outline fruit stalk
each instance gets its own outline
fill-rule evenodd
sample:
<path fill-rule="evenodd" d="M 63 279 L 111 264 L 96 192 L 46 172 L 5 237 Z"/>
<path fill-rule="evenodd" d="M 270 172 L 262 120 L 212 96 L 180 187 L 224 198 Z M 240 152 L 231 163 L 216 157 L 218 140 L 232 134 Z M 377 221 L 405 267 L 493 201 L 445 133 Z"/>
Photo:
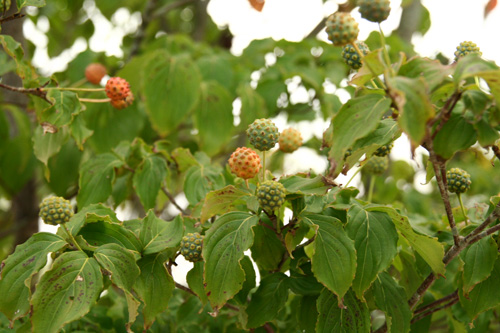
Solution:
<path fill-rule="evenodd" d="M 79 245 L 76 240 L 71 233 L 67 227 L 65 223 L 61 224 L 61 225 L 63 229 L 69 238 L 72 245 L 76 247 L 78 250 L 83 252 L 82 248 Z"/>

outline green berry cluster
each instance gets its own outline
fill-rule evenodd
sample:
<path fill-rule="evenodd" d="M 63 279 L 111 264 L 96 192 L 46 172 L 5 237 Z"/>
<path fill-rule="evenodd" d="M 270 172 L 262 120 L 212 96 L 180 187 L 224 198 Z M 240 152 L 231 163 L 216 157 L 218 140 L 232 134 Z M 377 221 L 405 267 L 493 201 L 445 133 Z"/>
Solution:
<path fill-rule="evenodd" d="M 336 12 L 328 17 L 326 21 L 326 31 L 328 35 L 328 39 L 332 42 L 334 46 L 343 46 L 354 42 L 357 38 L 359 31 L 358 24 L 350 14 L 345 12 Z"/>
<path fill-rule="evenodd" d="M 247 128 L 246 132 L 251 144 L 257 149 L 261 151 L 267 151 L 271 149 L 275 146 L 278 141 L 279 137 L 279 133 L 278 129 L 274 123 L 269 119 L 260 118 L 262 119 L 257 119 Z"/>
<path fill-rule="evenodd" d="M 358 0 L 359 10 L 362 17 L 372 22 L 376 22 L 378 23 L 382 22 L 388 18 L 390 11 L 390 0 Z"/>
<path fill-rule="evenodd" d="M 376 150 L 373 154 L 376 156 L 382 157 L 387 156 L 390 152 L 393 146 L 393 142 L 390 142 L 389 144 L 383 145 Z"/>
<path fill-rule="evenodd" d="M 458 46 L 457 47 L 455 53 L 454 52 L 455 57 L 455 61 L 459 61 L 459 58 L 463 57 L 469 54 L 477 54 L 481 57 L 482 53 L 479 48 L 476 44 L 470 41 L 464 41 Z"/>
<path fill-rule="evenodd" d="M 361 68 L 362 64 L 362 58 L 353 45 L 354 44 L 348 44 L 343 47 L 342 56 L 346 64 L 351 68 L 355 70 Z M 364 57 L 370 51 L 368 47 L 364 42 L 360 41 L 355 41 L 356 46 L 357 46 Z"/>
<path fill-rule="evenodd" d="M 448 186 L 448 190 L 453 193 L 457 193 L 458 194 L 463 193 L 469 190 L 471 184 L 470 175 L 465 171 L 459 168 L 452 168 L 446 172 L 446 178 Z"/>
<path fill-rule="evenodd" d="M 388 167 L 389 161 L 388 157 L 386 156 L 381 157 L 379 156 L 373 156 L 364 164 L 363 169 L 364 171 L 370 174 L 379 175 L 386 171 Z"/>
<path fill-rule="evenodd" d="M 69 201 L 61 197 L 52 196 L 44 199 L 40 204 L 39 207 L 40 208 L 39 215 L 43 221 L 47 224 L 54 225 L 62 224 L 68 222 L 73 215 L 74 214 L 73 209 Z"/>
<path fill-rule="evenodd" d="M 181 247 L 180 251 L 186 260 L 193 262 L 201 261 L 202 259 L 201 255 L 202 249 L 202 244 L 204 236 L 203 236 L 198 233 L 188 233 L 181 239 Z"/>
<path fill-rule="evenodd" d="M 257 189 L 257 198 L 261 208 L 270 213 L 280 208 L 283 204 L 285 200 L 286 192 L 285 188 L 281 183 L 274 181 L 266 181 L 261 183 Z"/>

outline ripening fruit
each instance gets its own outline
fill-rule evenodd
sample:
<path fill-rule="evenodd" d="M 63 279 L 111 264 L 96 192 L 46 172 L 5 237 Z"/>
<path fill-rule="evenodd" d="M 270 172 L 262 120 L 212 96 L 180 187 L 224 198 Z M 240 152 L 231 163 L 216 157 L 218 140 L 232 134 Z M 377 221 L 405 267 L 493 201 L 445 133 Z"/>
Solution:
<path fill-rule="evenodd" d="M 86 67 L 85 72 L 86 79 L 91 83 L 94 84 L 99 84 L 104 76 L 108 73 L 106 69 L 102 64 L 98 63 L 91 63 Z"/>
<path fill-rule="evenodd" d="M 326 21 L 326 31 L 328 35 L 328 39 L 332 42 L 334 46 L 343 46 L 354 42 L 357 38 L 359 31 L 358 24 L 350 14 L 345 12 L 336 12 L 328 17 Z"/>
<path fill-rule="evenodd" d="M 298 149 L 302 144 L 302 138 L 301 134 L 298 130 L 291 128 L 289 128 L 282 131 L 279 137 L 279 149 L 284 152 L 286 153 L 290 153 Z"/>
<path fill-rule="evenodd" d="M 380 23 L 387 19 L 389 15 L 390 11 L 390 0 L 358 0 L 359 11 L 362 17 L 372 22 L 376 22 Z"/>
<path fill-rule="evenodd" d="M 198 233 L 188 233 L 182 238 L 180 246 L 181 246 L 180 251 L 186 260 L 193 262 L 201 261 L 202 259 L 201 255 L 202 251 L 202 244 L 204 236 L 203 236 Z"/>
<path fill-rule="evenodd" d="M 455 53 L 454 52 L 455 57 L 455 61 L 459 61 L 459 58 L 463 57 L 469 54 L 477 54 L 481 57 L 482 53 L 479 48 L 476 44 L 470 41 L 464 41 L 458 46 L 457 47 Z"/>
<path fill-rule="evenodd" d="M 452 168 L 446 172 L 446 178 L 448 186 L 448 190 L 453 193 L 457 193 L 458 194 L 463 193 L 469 190 L 471 184 L 470 175 L 465 171 L 459 168 Z"/>
<path fill-rule="evenodd" d="M 387 156 L 382 157 L 376 156 L 372 156 L 364 165 L 362 170 L 370 174 L 379 175 L 386 171 L 388 167 L 389 161 L 389 160 Z"/>
<path fill-rule="evenodd" d="M 285 200 L 286 192 L 285 188 L 281 183 L 274 181 L 266 181 L 261 183 L 257 189 L 257 198 L 261 208 L 270 213 L 274 211 L 279 209 L 283 204 Z"/>
<path fill-rule="evenodd" d="M 361 68 L 362 64 L 362 58 L 356 50 L 352 44 L 348 44 L 343 47 L 342 56 L 346 64 L 351 68 L 355 70 Z M 370 51 L 368 47 L 364 42 L 360 41 L 355 41 L 355 43 L 364 56 Z"/>
<path fill-rule="evenodd" d="M 107 95 L 111 100 L 116 101 L 125 99 L 130 93 L 130 86 L 128 82 L 124 79 L 119 77 L 111 77 L 107 82 L 105 87 L 105 91 Z"/>
<path fill-rule="evenodd" d="M 260 118 L 262 119 L 257 119 L 247 128 L 246 132 L 250 142 L 255 148 L 261 151 L 267 151 L 274 147 L 278 141 L 279 137 L 279 133 L 278 129 L 274 123 L 269 119 Z"/>
<path fill-rule="evenodd" d="M 68 222 L 73 215 L 74 214 L 73 209 L 69 201 L 61 197 L 52 196 L 44 199 L 40 204 L 39 207 L 40 208 L 39 215 L 43 221 L 47 224 L 54 225 L 62 224 Z"/>
<path fill-rule="evenodd" d="M 134 99 L 134 96 L 132 92 L 130 91 L 128 95 L 128 96 L 123 99 L 117 100 L 111 100 L 110 102 L 113 107 L 120 110 L 125 108 L 129 106 L 133 103 Z"/>
<path fill-rule="evenodd" d="M 257 175 L 261 167 L 260 158 L 256 152 L 249 148 L 245 147 L 240 147 L 235 150 L 232 154 L 228 161 L 230 168 L 231 172 L 237 176 L 244 179 L 250 179 Z"/>
<path fill-rule="evenodd" d="M 393 146 L 393 142 L 390 142 L 389 144 L 383 145 L 376 150 L 373 154 L 376 156 L 382 157 L 387 156 L 390 152 Z"/>

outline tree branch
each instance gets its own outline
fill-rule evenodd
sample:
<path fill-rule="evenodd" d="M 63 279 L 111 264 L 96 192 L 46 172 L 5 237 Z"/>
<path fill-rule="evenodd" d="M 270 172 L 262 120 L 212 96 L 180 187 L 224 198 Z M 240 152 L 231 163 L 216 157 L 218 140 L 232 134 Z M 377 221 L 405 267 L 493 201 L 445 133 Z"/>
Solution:
<path fill-rule="evenodd" d="M 414 312 L 415 315 L 418 314 L 425 312 L 428 310 L 433 308 L 442 303 L 452 300 L 457 297 L 458 297 L 458 290 L 455 290 L 454 292 L 448 295 L 429 304 L 418 309 Z"/>
<path fill-rule="evenodd" d="M 498 146 L 494 145 L 491 146 L 491 147 L 496 157 L 500 160 L 500 148 Z"/>
<path fill-rule="evenodd" d="M 43 90 L 43 89 L 39 87 L 35 88 L 29 88 L 15 87 L 5 84 L 0 83 L 0 88 L 2 88 L 11 91 L 16 92 L 27 95 L 33 95 L 45 100 L 46 101 L 50 104 L 54 104 L 49 100 L 47 98 L 47 92 Z"/>
<path fill-rule="evenodd" d="M 176 201 L 172 194 L 163 186 L 161 188 L 164 194 L 168 197 L 171 202 L 182 214 L 186 216 L 190 214 L 189 213 L 180 207 L 180 206 Z"/>
<path fill-rule="evenodd" d="M 11 15 L 8 15 L 10 16 L 0 18 L 0 25 L 6 22 L 17 19 L 23 18 L 25 15 L 26 14 L 19 13 L 15 13 Z"/>

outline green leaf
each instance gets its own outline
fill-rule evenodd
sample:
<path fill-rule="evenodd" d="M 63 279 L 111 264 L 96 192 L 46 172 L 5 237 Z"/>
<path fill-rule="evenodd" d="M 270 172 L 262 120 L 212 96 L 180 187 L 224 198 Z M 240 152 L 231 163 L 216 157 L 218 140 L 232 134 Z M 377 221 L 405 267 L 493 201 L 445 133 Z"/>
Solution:
<path fill-rule="evenodd" d="M 147 216 L 143 219 L 143 223 L 140 232 L 139 238 L 143 245 L 143 254 L 151 254 L 160 252 L 168 248 L 172 248 L 178 246 L 184 234 L 183 221 L 181 216 L 177 215 L 172 221 L 168 222 L 156 217 L 153 210 L 149 210 Z"/>
<path fill-rule="evenodd" d="M 231 212 L 219 217 L 207 232 L 205 237 L 202 255 L 205 261 L 205 279 L 207 296 L 211 304 L 214 309 L 219 309 L 242 288 L 245 277 L 244 271 L 241 266 L 240 262 L 244 256 L 244 252 L 252 246 L 253 238 L 252 227 L 256 225 L 259 221 L 258 216 L 253 215 L 243 212 Z"/>
<path fill-rule="evenodd" d="M 351 81 L 351 83 L 358 86 L 362 86 L 371 80 L 374 76 L 372 70 L 374 71 L 377 76 L 383 73 L 386 67 L 384 62 L 383 57 L 382 49 L 378 49 L 370 52 L 364 57 L 362 66 L 354 76 Z"/>
<path fill-rule="evenodd" d="M 434 60 L 427 58 L 416 57 L 411 59 L 406 63 L 402 65 L 398 73 L 399 76 L 404 77 L 416 79 L 422 76 L 424 80 L 430 91 L 432 91 L 442 83 L 446 79 L 447 79 L 452 72 L 451 66 L 446 66 L 440 63 L 439 60 Z"/>
<path fill-rule="evenodd" d="M 474 286 L 483 281 L 490 276 L 498 256 L 498 246 L 492 236 L 486 237 L 471 245 L 463 251 L 460 255 L 464 263 L 463 272 L 463 294 L 466 298 L 469 293 L 474 287 Z"/>
<path fill-rule="evenodd" d="M 490 145 L 493 145 L 500 136 L 500 133 L 489 123 L 485 115 L 483 118 L 473 125 L 477 134 L 477 139 L 480 145 L 483 147 Z"/>
<path fill-rule="evenodd" d="M 477 138 L 476 132 L 473 125 L 468 122 L 461 114 L 454 112 L 442 128 L 437 134 L 434 139 L 434 149 L 436 154 L 446 159 L 451 158 L 457 151 L 466 149 L 473 145 L 476 142 Z"/>
<path fill-rule="evenodd" d="M 82 110 L 82 105 L 78 98 L 78 96 L 75 92 L 52 89 L 47 91 L 47 98 L 52 101 L 53 104 L 43 111 L 40 116 L 40 122 L 47 122 L 59 128 L 66 125 L 72 121 L 72 117 L 77 115 Z"/>
<path fill-rule="evenodd" d="M 401 132 L 398 126 L 397 122 L 392 119 L 384 119 L 380 121 L 376 129 L 364 137 L 356 141 L 353 146 L 353 151 L 359 150 L 359 149 L 370 146 L 375 145 L 379 146 L 384 145 L 394 140 L 400 136 Z"/>
<path fill-rule="evenodd" d="M 80 167 L 79 192 L 77 198 L 78 208 L 81 209 L 88 205 L 105 201 L 112 194 L 112 186 L 115 176 L 115 169 L 120 167 L 124 164 L 118 157 L 110 153 L 103 153 L 105 154 L 100 154 L 88 160 Z"/>
<path fill-rule="evenodd" d="M 435 113 L 434 108 L 430 100 L 426 83 L 422 77 L 413 79 L 405 77 L 399 77 L 390 78 L 387 82 L 390 93 L 393 100 L 400 112 L 398 122 L 402 129 L 409 137 L 414 145 L 417 146 L 423 141 L 425 134 L 427 121 L 433 117 Z"/>
<path fill-rule="evenodd" d="M 113 243 L 125 248 L 133 251 L 138 254 L 141 250 L 142 246 L 136 236 L 132 231 L 125 229 L 122 225 L 100 221 L 89 223 L 81 229 L 80 234 L 89 245 L 97 247 L 110 243 Z"/>
<path fill-rule="evenodd" d="M 68 244 L 63 238 L 53 234 L 42 232 L 33 235 L 24 243 L 16 247 L 15 251 L 1 264 L 0 285 L 0 311 L 4 313 L 9 320 L 15 320 L 22 317 L 28 313 L 29 309 L 29 299 L 31 294 L 30 290 L 32 277 L 47 263 L 47 253 L 58 251 Z"/>
<path fill-rule="evenodd" d="M 188 272 L 186 276 L 186 280 L 190 289 L 197 295 L 202 303 L 205 304 L 208 302 L 208 299 L 205 291 L 203 279 L 204 271 L 204 264 L 202 261 L 194 262 L 193 268 Z"/>
<path fill-rule="evenodd" d="M 312 266 L 312 270 L 318 281 L 324 285 L 338 296 L 339 306 L 342 306 L 342 300 L 345 294 L 353 282 L 356 270 L 356 251 L 353 242 L 347 235 L 338 219 L 333 217 L 314 214 L 301 215 L 302 220 L 314 229 L 316 232 L 315 240 L 312 244 L 313 248 L 313 253 L 311 258 Z"/>
<path fill-rule="evenodd" d="M 9 56 L 13 58 L 17 66 L 17 74 L 23 79 L 24 79 L 31 75 L 31 69 L 27 65 L 23 63 L 24 51 L 21 44 L 15 40 L 12 36 L 6 35 L 0 35 L 0 42 L 4 50 Z M 19 10 L 23 6 L 18 6 Z"/>
<path fill-rule="evenodd" d="M 93 131 L 89 129 L 86 125 L 85 118 L 80 115 L 73 117 L 73 120 L 70 125 L 70 130 L 71 134 L 78 146 L 80 150 L 83 150 L 83 146 L 86 141 L 93 133 Z"/>
<path fill-rule="evenodd" d="M 315 327 L 318 317 L 318 313 L 316 305 L 318 296 L 303 296 L 301 299 L 298 311 L 298 319 L 300 327 L 305 333 L 315 333 Z"/>
<path fill-rule="evenodd" d="M 411 310 L 408 305 L 404 288 L 398 285 L 394 279 L 387 272 L 381 272 L 373 284 L 373 292 L 375 299 L 375 305 L 385 313 L 387 326 L 389 332 L 398 333 L 405 333 L 410 331 L 410 321 L 413 315 Z"/>
<path fill-rule="evenodd" d="M 472 320 L 473 320 L 481 313 L 500 304 L 500 288 L 498 288 L 498 278 L 500 275 L 500 258 L 497 258 L 490 276 L 485 280 L 475 286 L 473 290 L 469 293 L 467 299 L 462 292 L 463 288 L 459 287 L 459 296 L 460 302 Z"/>
<path fill-rule="evenodd" d="M 349 332 L 356 333 L 370 332 L 370 314 L 367 305 L 356 298 L 353 292 L 348 292 L 345 296 L 343 302 L 345 306 L 340 308 L 338 304 L 342 303 L 337 298 L 337 296 L 325 288 L 320 295 L 317 301 L 318 319 L 316 326 L 316 332 L 320 333 L 331 332 L 340 332 L 345 333 Z"/>
<path fill-rule="evenodd" d="M 128 328 L 134 321 L 137 316 L 137 312 L 140 302 L 136 300 L 132 293 L 132 288 L 140 274 L 140 270 L 135 261 L 135 256 L 125 248 L 116 244 L 111 243 L 109 244 L 105 244 L 96 249 L 94 256 L 102 268 L 109 272 L 112 283 L 122 290 L 125 294 L 128 306 L 129 314 L 129 320 L 127 326 Z"/>
<path fill-rule="evenodd" d="M 378 273 L 382 271 L 388 267 L 397 253 L 397 247 L 398 235 L 390 217 L 386 214 L 382 212 L 370 212 L 363 209 L 358 206 L 353 206 L 348 212 L 348 220 L 346 226 L 347 235 L 354 240 L 357 256 L 357 265 L 355 278 L 353 282 L 353 289 L 359 298 L 363 300 L 363 294 L 370 286 L 375 279 Z"/>
<path fill-rule="evenodd" d="M 94 304 L 102 291 L 103 285 L 102 273 L 96 259 L 87 257 L 84 252 L 76 251 L 64 253 L 54 261 L 52 267 L 41 278 L 32 299 L 31 304 L 33 311 L 31 319 L 33 326 L 33 331 L 38 332 L 57 332 L 67 323 L 80 318 L 86 314 Z"/>
<path fill-rule="evenodd" d="M 248 317 L 247 328 L 255 328 L 260 326 L 267 322 L 275 319 L 279 312 L 284 306 L 288 298 L 288 277 L 284 274 L 279 272 L 267 276 L 261 280 L 259 287 L 254 294 L 253 294 L 246 310 Z"/>
<path fill-rule="evenodd" d="M 209 192 L 205 197 L 205 201 L 202 208 L 200 220 L 202 224 L 203 223 L 213 216 L 218 215 L 222 215 L 230 211 L 235 210 L 237 204 L 244 204 L 246 197 L 250 196 L 250 193 L 237 188 L 232 185 L 228 185 L 222 189 L 214 191 Z"/>
<path fill-rule="evenodd" d="M 444 249 L 442 244 L 435 238 L 430 237 L 426 235 L 418 234 L 412 228 L 407 217 L 397 212 L 394 208 L 381 206 L 376 206 L 365 209 L 368 211 L 378 211 L 387 213 L 391 218 L 396 228 L 399 232 L 409 243 L 412 247 L 426 262 L 437 275 L 444 275 L 445 271 L 445 267 L 442 260 L 444 256 Z"/>
<path fill-rule="evenodd" d="M 134 289 L 145 304 L 143 308 L 144 322 L 144 329 L 148 329 L 154 321 L 156 316 L 166 310 L 175 285 L 173 279 L 164 264 L 169 258 L 166 252 L 159 253 L 145 256 L 137 262 L 141 272 L 136 281 Z"/>
<path fill-rule="evenodd" d="M 87 206 L 80 210 L 74 215 L 73 215 L 68 223 L 66 223 L 66 226 L 70 231 L 73 236 L 76 236 L 84 226 L 88 223 L 99 221 L 104 221 L 112 223 L 120 223 L 117 217 L 115 212 L 111 209 L 101 204 L 93 204 L 88 206 Z"/>
<path fill-rule="evenodd" d="M 244 256 L 240 263 L 240 264 L 244 271 L 245 277 L 245 281 L 244 281 L 242 289 L 234 296 L 234 300 L 238 302 L 238 303 L 242 305 L 247 306 L 248 302 L 248 296 L 251 290 L 256 287 L 256 274 L 254 269 L 254 265 L 252 261 L 248 256 Z M 200 297 L 202 300 L 205 299 L 206 304 L 206 294 L 203 299 Z"/>
<path fill-rule="evenodd" d="M 189 149 L 178 147 L 172 151 L 171 155 L 177 165 L 177 168 L 181 173 L 187 170 L 191 167 L 199 164 L 197 160 L 195 158 L 191 153 Z"/>
<path fill-rule="evenodd" d="M 18 9 L 20 12 L 21 8 L 28 6 L 41 7 L 42 7 L 46 5 L 46 4 L 45 0 L 16 0 Z"/>
<path fill-rule="evenodd" d="M 49 158 L 53 156 L 59 152 L 62 146 L 68 138 L 66 131 L 62 130 L 55 133 L 44 133 L 42 126 L 37 126 L 34 132 L 33 137 L 33 150 L 37 158 L 47 167 Z"/>
<path fill-rule="evenodd" d="M 167 165 L 166 160 L 158 156 L 152 155 L 145 158 L 139 166 L 139 167 L 134 174 L 133 179 L 133 185 L 140 200 L 143 206 L 146 211 L 155 207 L 158 193 L 167 174 Z"/>
<path fill-rule="evenodd" d="M 471 54 L 464 57 L 462 57 L 458 60 L 453 77 L 456 86 L 458 87 L 464 79 L 471 77 L 477 76 L 481 76 L 481 74 L 491 72 L 498 71 L 499 68 L 496 66 L 494 62 L 483 60 L 479 55 Z"/>
<path fill-rule="evenodd" d="M 331 125 L 333 129 L 332 143 L 330 141 L 331 149 L 328 156 L 337 163 L 336 168 L 337 172 L 341 170 L 342 166 L 340 162 L 348 148 L 352 146 L 355 141 L 365 136 L 374 130 L 377 126 L 379 121 L 383 114 L 389 110 L 391 101 L 383 96 L 376 94 L 370 94 L 350 99 L 339 111 L 333 118 Z"/>
<path fill-rule="evenodd" d="M 189 58 L 180 56 L 169 56 L 165 53 L 158 53 L 158 56 L 153 58 L 146 67 L 145 71 L 143 92 L 145 97 L 146 111 L 150 118 L 151 124 L 160 135 L 164 136 L 174 131 L 177 127 L 195 107 L 198 101 L 200 92 L 201 76 L 197 67 Z"/>
<path fill-rule="evenodd" d="M 231 59 L 226 52 L 225 54 L 212 54 L 203 56 L 196 61 L 202 77 L 204 81 L 212 81 L 216 82 L 223 87 L 230 91 L 234 86 L 233 78 L 234 80 L 234 75 L 232 67 L 229 62 L 231 61 Z"/>
<path fill-rule="evenodd" d="M 184 188 L 184 192 L 188 201 L 191 205 L 195 205 L 206 197 L 205 196 L 211 191 L 223 187 L 225 183 L 220 168 L 215 166 L 195 165 L 188 170 L 185 177 Z"/>
<path fill-rule="evenodd" d="M 211 156 L 219 152 L 227 143 L 231 138 L 233 134 L 233 127 L 232 100 L 229 94 L 225 88 L 216 82 L 210 82 L 206 83 L 202 83 L 201 88 L 200 102 L 197 107 L 194 115 L 195 125 L 199 133 L 199 144 L 201 149 Z"/>
<path fill-rule="evenodd" d="M 282 243 L 273 230 L 267 228 L 262 225 L 259 225 L 253 228 L 254 237 L 254 241 L 251 247 L 251 256 L 261 271 L 272 271 L 276 270 L 286 250 Z M 262 222 L 266 224 L 269 228 L 271 222 L 267 220 Z"/>
<path fill-rule="evenodd" d="M 307 194 L 315 194 L 324 195 L 328 191 L 329 187 L 323 181 L 323 176 L 317 176 L 313 178 L 307 178 L 295 175 L 286 177 L 280 179 L 280 183 L 282 183 L 288 193 Z"/>

